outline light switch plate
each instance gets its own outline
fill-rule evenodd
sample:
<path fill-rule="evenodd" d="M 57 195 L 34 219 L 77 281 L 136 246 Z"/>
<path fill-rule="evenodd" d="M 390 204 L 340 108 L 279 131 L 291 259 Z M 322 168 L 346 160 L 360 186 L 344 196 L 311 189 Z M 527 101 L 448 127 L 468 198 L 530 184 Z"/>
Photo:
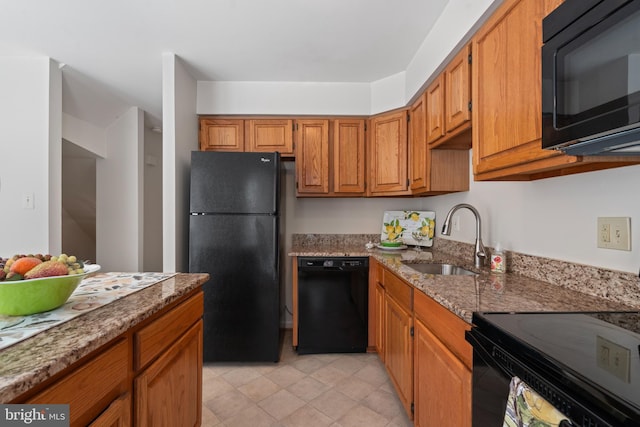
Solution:
<path fill-rule="evenodd" d="M 630 239 L 630 217 L 597 217 L 597 248 L 614 249 L 630 251 L 631 250 Z"/>

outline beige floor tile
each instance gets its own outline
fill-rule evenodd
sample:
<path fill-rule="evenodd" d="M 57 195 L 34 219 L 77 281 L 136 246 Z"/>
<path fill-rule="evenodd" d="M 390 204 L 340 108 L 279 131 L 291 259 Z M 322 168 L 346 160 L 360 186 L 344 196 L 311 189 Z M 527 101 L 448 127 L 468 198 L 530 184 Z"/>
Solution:
<path fill-rule="evenodd" d="M 388 424 L 389 420 L 381 416 L 377 413 L 366 407 L 361 405 L 357 405 L 351 409 L 342 417 L 338 421 L 339 424 L 344 427 L 384 427 Z"/>
<path fill-rule="evenodd" d="M 258 402 L 266 398 L 275 393 L 282 388 L 269 379 L 263 376 L 261 376 L 238 388 L 238 390 L 255 402 Z"/>
<path fill-rule="evenodd" d="M 384 367 L 376 354 L 359 353 L 341 354 L 334 353 L 324 354 L 298 355 L 292 347 L 292 335 L 289 329 L 283 337 L 279 363 L 205 363 L 203 370 L 203 400 L 202 427 L 378 427 L 411 427 L 412 423 L 407 416 L 397 396 Z"/>
<path fill-rule="evenodd" d="M 258 403 L 259 406 L 272 416 L 278 420 L 280 420 L 288 416 L 306 404 L 306 402 L 293 395 L 293 394 L 286 390 L 280 390 L 271 396 Z"/>
<path fill-rule="evenodd" d="M 305 401 L 309 401 L 315 398 L 323 393 L 331 387 L 311 377 L 308 376 L 291 385 L 286 389 L 296 396 Z"/>
<path fill-rule="evenodd" d="M 283 420 L 282 421 L 282 425 L 286 427 L 325 427 L 329 426 L 333 423 L 332 419 L 311 406 L 305 405 Z"/>
<path fill-rule="evenodd" d="M 357 402 L 336 390 L 331 389 L 309 402 L 309 404 L 331 418 L 337 420 L 353 407 L 356 406 Z"/>

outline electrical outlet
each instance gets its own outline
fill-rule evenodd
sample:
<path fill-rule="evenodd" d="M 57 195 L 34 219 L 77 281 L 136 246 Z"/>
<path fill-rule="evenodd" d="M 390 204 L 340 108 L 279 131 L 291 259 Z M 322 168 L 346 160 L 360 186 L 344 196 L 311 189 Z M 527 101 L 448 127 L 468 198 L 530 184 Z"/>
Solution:
<path fill-rule="evenodd" d="M 453 227 L 454 231 L 460 231 L 460 217 L 458 216 L 454 216 L 453 219 Z"/>
<path fill-rule="evenodd" d="M 597 366 L 613 375 L 626 383 L 630 383 L 630 351 L 629 349 L 604 338 L 600 336 L 596 336 L 596 342 Z"/>
<path fill-rule="evenodd" d="M 597 220 L 597 247 L 601 248 L 631 251 L 630 240 L 630 217 L 598 217 Z"/>

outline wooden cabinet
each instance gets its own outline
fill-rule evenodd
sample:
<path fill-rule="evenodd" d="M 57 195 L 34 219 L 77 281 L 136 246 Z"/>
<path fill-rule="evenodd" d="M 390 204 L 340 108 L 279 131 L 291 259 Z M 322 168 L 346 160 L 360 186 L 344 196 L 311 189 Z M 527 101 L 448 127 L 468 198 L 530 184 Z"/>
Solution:
<path fill-rule="evenodd" d="M 494 13 L 474 36 L 472 44 L 473 52 L 472 87 L 474 106 L 472 113 L 473 121 L 473 167 L 476 180 L 529 180 L 620 166 L 637 162 L 637 159 L 613 157 L 569 156 L 554 150 L 542 150 L 541 145 L 541 74 L 542 18 L 560 4 L 561 0 L 506 0 Z"/>
<path fill-rule="evenodd" d="M 82 426 L 88 424 L 104 412 L 124 394 L 127 393 L 127 385 L 130 354 L 130 347 L 128 342 L 125 338 L 117 340 L 104 348 L 94 356 L 77 365 L 73 370 L 69 369 L 67 374 L 33 396 L 23 401 L 25 403 L 65 403 L 69 404 L 70 420 L 70 426 Z M 121 416 L 123 412 L 114 410 Z M 127 408 L 119 408 L 123 410 Z"/>
<path fill-rule="evenodd" d="M 240 119 L 200 118 L 199 125 L 199 145 L 201 151 L 225 151 L 240 152 L 244 151 L 244 121 Z"/>
<path fill-rule="evenodd" d="M 298 194 L 310 194 L 319 195 L 324 194 L 328 195 L 330 190 L 329 181 L 329 175 L 330 161 L 329 154 L 329 124 L 328 120 L 296 120 L 296 142 L 297 148 L 296 171 L 296 185 Z"/>
<path fill-rule="evenodd" d="M 413 388 L 413 324 L 412 305 L 413 291 L 412 287 L 385 269 L 382 276 L 385 289 L 385 304 L 384 313 L 385 323 L 384 346 L 384 363 L 397 392 L 400 400 L 408 415 L 412 418 Z"/>
<path fill-rule="evenodd" d="M 141 323 L 69 367 L 48 381 L 17 398 L 11 403 L 68 403 L 70 407 L 70 426 L 110 427 L 145 426 L 199 426 L 201 421 L 202 383 L 202 332 L 203 292 L 199 290 Z"/>
<path fill-rule="evenodd" d="M 360 196 L 364 195 L 366 187 L 365 182 L 365 119 L 345 119 L 337 119 L 332 121 L 332 142 L 331 146 L 333 152 L 331 156 L 332 161 L 331 168 L 333 171 L 333 181 L 332 186 L 334 195 Z"/>
<path fill-rule="evenodd" d="M 404 109 L 375 116 L 370 120 L 370 138 L 368 150 L 369 162 L 369 186 L 368 195 L 375 196 L 409 195 L 408 170 L 407 111 Z"/>
<path fill-rule="evenodd" d="M 134 384 L 135 396 L 135 426 L 143 427 L 150 426 L 199 426 L 201 421 L 202 385 L 202 321 L 201 319 L 175 342 L 154 362 L 137 377 Z"/>
<path fill-rule="evenodd" d="M 444 70 L 427 88 L 425 92 L 427 109 L 426 128 L 427 141 L 431 147 L 462 149 L 471 149 L 471 99 L 470 46 L 466 46 L 454 57 Z"/>
<path fill-rule="evenodd" d="M 423 293 L 416 292 L 414 298 L 414 409 L 414 426 L 421 427 L 449 425 L 464 427 L 471 427 L 472 357 L 472 348 L 464 339 L 465 331 L 471 328 L 468 324 Z"/>
<path fill-rule="evenodd" d="M 384 342 L 385 320 L 385 290 L 382 281 L 382 266 L 372 257 L 370 257 L 369 272 L 369 315 L 368 319 L 369 335 L 369 350 L 374 351 L 378 354 L 382 362 L 384 362 Z"/>
<path fill-rule="evenodd" d="M 410 187 L 412 195 L 426 195 L 439 194 L 469 190 L 469 153 L 467 149 L 435 149 L 427 144 L 427 135 L 425 129 L 427 106 L 427 93 L 425 93 L 413 104 L 409 111 L 408 131 L 409 135 Z"/>
<path fill-rule="evenodd" d="M 245 118 L 228 118 L 216 116 L 202 116 L 199 120 L 199 146 L 201 151 L 263 152 L 279 152 L 284 157 L 290 157 L 294 156 L 293 137 L 293 119 L 267 119 Z"/>
<path fill-rule="evenodd" d="M 293 156 L 294 152 L 293 143 L 293 119 L 252 119 L 246 121 L 246 151 L 255 152 L 278 152 L 284 157 Z"/>

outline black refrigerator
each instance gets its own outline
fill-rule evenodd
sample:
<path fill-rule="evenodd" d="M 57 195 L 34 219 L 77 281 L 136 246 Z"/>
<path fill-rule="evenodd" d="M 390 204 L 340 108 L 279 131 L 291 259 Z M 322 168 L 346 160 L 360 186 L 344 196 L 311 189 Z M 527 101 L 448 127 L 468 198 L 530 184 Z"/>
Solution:
<path fill-rule="evenodd" d="M 191 161 L 189 235 L 189 272 L 209 272 L 211 280 L 203 286 L 204 294 L 204 362 L 229 361 L 279 361 L 280 323 L 280 267 L 279 263 L 280 203 L 280 155 L 275 153 L 192 152 Z"/>

